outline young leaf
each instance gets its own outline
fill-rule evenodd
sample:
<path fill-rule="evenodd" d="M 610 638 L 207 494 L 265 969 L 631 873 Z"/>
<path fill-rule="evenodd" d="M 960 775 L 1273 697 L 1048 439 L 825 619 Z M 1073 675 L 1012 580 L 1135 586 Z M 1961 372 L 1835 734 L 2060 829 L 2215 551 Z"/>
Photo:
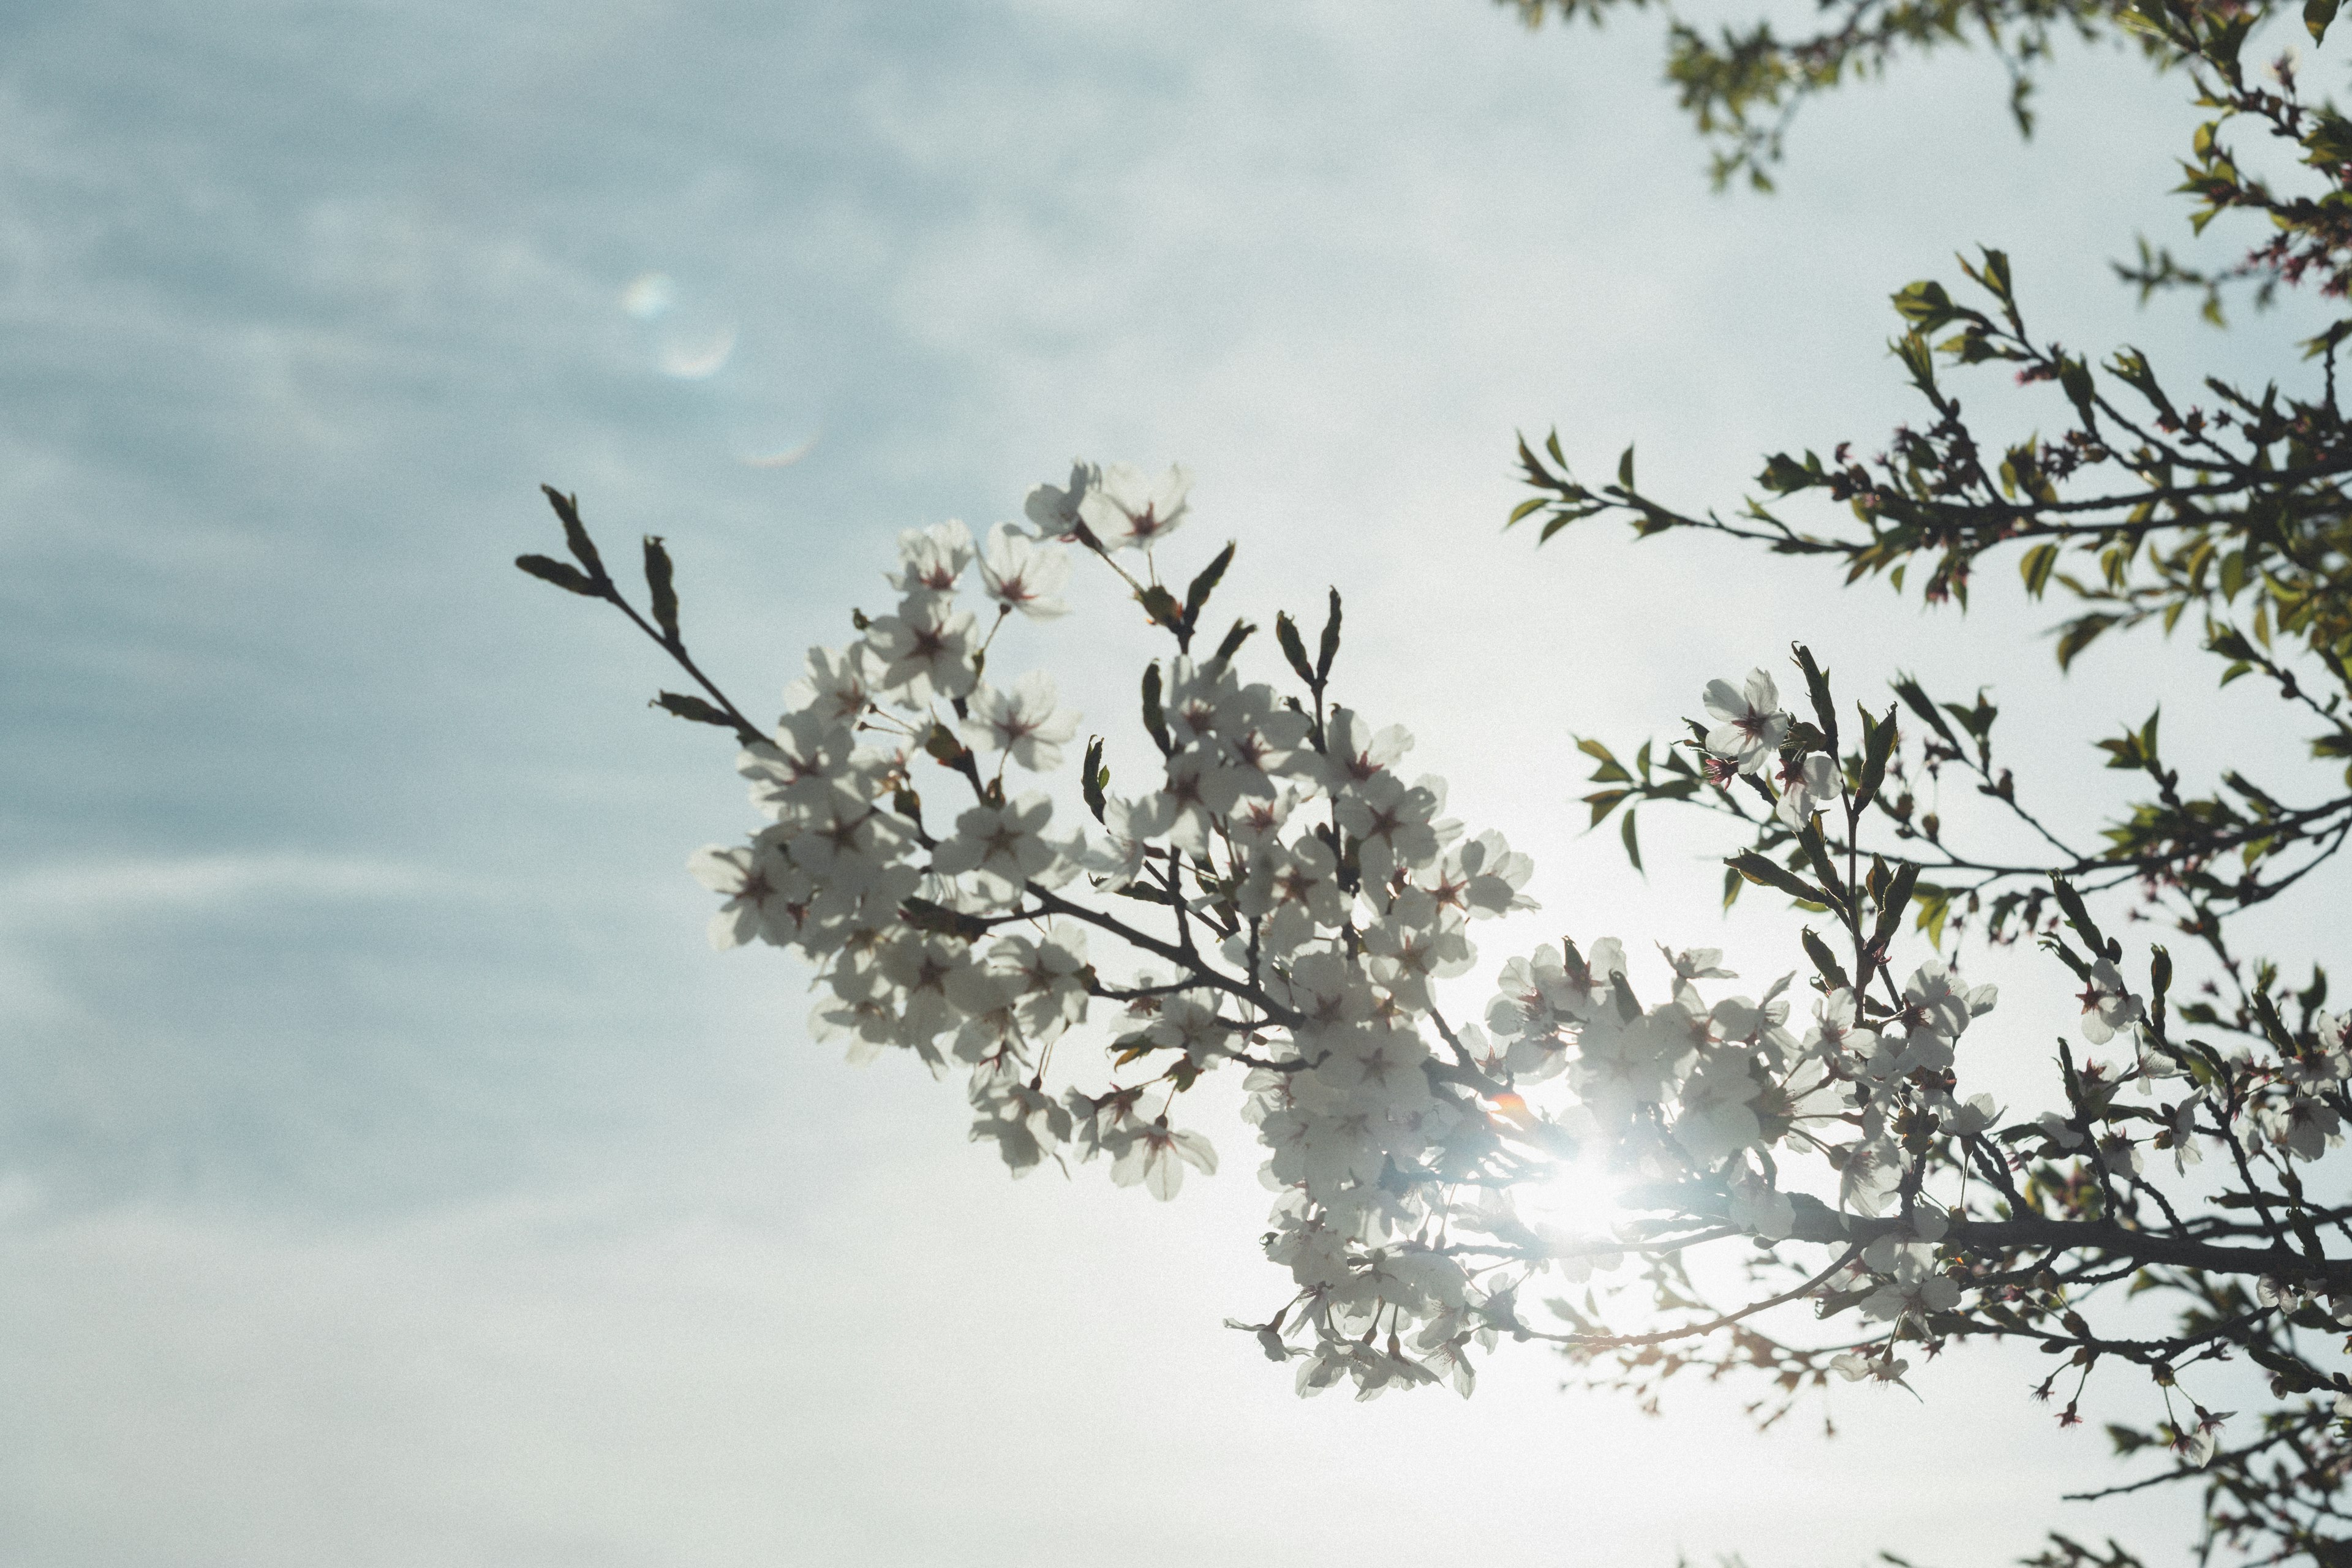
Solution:
<path fill-rule="evenodd" d="M 2028 550 L 2020 563 L 2021 574 L 2030 596 L 2036 599 L 2042 596 L 2059 557 L 2060 548 L 2056 542 L 2045 542 Z"/>
<path fill-rule="evenodd" d="M 1201 611 L 1234 558 L 1237 545 L 1230 541 L 1223 548 L 1193 580 L 1188 589 L 1182 611 L 1182 627 L 1189 633 L 1196 624 Z"/>
<path fill-rule="evenodd" d="M 1822 886 L 1832 892 L 1833 906 L 1843 906 L 1845 891 L 1830 856 L 1822 834 L 1810 818 L 1798 836 L 1800 846 Z"/>
<path fill-rule="evenodd" d="M 1739 876 L 1760 885 L 1769 886 L 1802 901 L 1826 906 L 1833 902 L 1826 893 L 1766 857 L 1751 850 L 1727 860 L 1726 865 Z"/>
<path fill-rule="evenodd" d="M 680 718 L 698 722 L 732 729 L 735 721 L 722 711 L 698 697 L 663 690 L 649 704 Z"/>
<path fill-rule="evenodd" d="M 1108 770 L 1103 763 L 1104 739 L 1100 736 L 1094 736 L 1089 739 L 1082 767 L 1082 794 L 1085 803 L 1098 823 L 1104 820 L 1107 805 L 1107 788 L 1109 777 Z"/>
<path fill-rule="evenodd" d="M 674 646 L 679 641 L 678 606 L 673 583 L 673 567 L 660 537 L 648 535 L 644 538 L 644 563 L 653 615 L 667 641 Z"/>
<path fill-rule="evenodd" d="M 1172 753 L 1174 749 L 1166 725 L 1162 705 L 1162 678 L 1159 662 L 1155 659 L 1144 672 L 1141 686 L 1142 718 L 1146 727 L 1163 755 Z"/>
<path fill-rule="evenodd" d="M 606 577 L 599 555 L 580 518 L 575 497 L 568 497 L 543 483 L 541 489 L 558 516 L 565 533 L 568 547 L 592 581 L 601 584 Z"/>
<path fill-rule="evenodd" d="M 925 752 L 942 765 L 953 767 L 970 756 L 969 751 L 944 721 L 935 721 L 923 742 Z"/>
<path fill-rule="evenodd" d="M 1614 789 L 1597 792 L 1583 798 L 1591 809 L 1591 815 L 1589 828 L 1597 826 L 1633 792 L 1624 789 Z"/>
<path fill-rule="evenodd" d="M 1622 822 L 1621 836 L 1622 843 L 1633 868 L 1638 872 L 1643 870 L 1635 826 L 1637 814 L 1630 809 Z"/>
<path fill-rule="evenodd" d="M 2090 915 L 2078 892 L 2065 878 L 2053 874 L 2052 879 L 2055 897 L 2069 922 L 2083 938 L 2095 956 L 2107 956 L 2109 942 Z"/>
<path fill-rule="evenodd" d="M 1807 926 L 1801 931 L 1801 941 L 1806 952 L 1826 985 L 1832 989 L 1852 989 L 1852 983 L 1844 969 L 1826 942 Z"/>
<path fill-rule="evenodd" d="M 1278 613 L 1276 629 L 1278 644 L 1286 659 L 1302 682 L 1311 689 L 1317 688 L 1318 683 L 1306 655 L 1297 624 L 1287 613 Z"/>
<path fill-rule="evenodd" d="M 604 594 L 588 577 L 572 566 L 542 555 L 528 554 L 515 558 L 517 566 L 530 574 L 571 592 L 585 596 L 602 598 Z"/>
<path fill-rule="evenodd" d="M 1895 869 L 1879 899 L 1880 905 L 1870 945 L 1883 952 L 1898 928 L 1902 914 L 1910 903 L 1917 879 L 1919 868 L 1915 863 L 1905 862 Z"/>
<path fill-rule="evenodd" d="M 1181 635 L 1186 630 L 1181 610 L 1171 594 L 1162 584 L 1153 584 L 1141 590 L 1136 596 L 1145 608 L 1149 620 Z"/>
<path fill-rule="evenodd" d="M 1599 765 L 1591 779 L 1596 783 L 1631 783 L 1632 776 L 1601 740 L 1591 738 L 1578 739 L 1578 749 L 1597 761 Z"/>
<path fill-rule="evenodd" d="M 2055 655 L 2063 671 L 2070 667 L 2072 660 L 2120 618 L 2111 615 L 2094 613 L 2085 615 L 2065 624 L 2061 632 Z"/>
<path fill-rule="evenodd" d="M 1341 631 L 1341 600 L 1338 590 L 1334 587 L 1329 590 L 1329 609 L 1326 624 L 1322 631 L 1316 669 L 1316 685 L 1318 690 L 1327 680 L 1339 645 Z"/>
<path fill-rule="evenodd" d="M 1945 742 L 1958 751 L 1957 738 L 1934 703 L 1915 678 L 1906 675 L 1893 682 L 1893 688 L 1906 704 L 1933 728 Z"/>
<path fill-rule="evenodd" d="M 2092 374 L 2084 361 L 2073 356 L 2060 355 L 2059 376 L 2062 387 L 2087 425 L 2095 416 L 2095 387 Z"/>
<path fill-rule="evenodd" d="M 1226 664 L 1258 626 L 1238 617 L 1234 624 L 1219 645 L 1213 658 L 1212 663 Z"/>
<path fill-rule="evenodd" d="M 1794 644 L 1792 652 L 1806 679 L 1809 695 L 1828 751 L 1834 760 L 1838 750 L 1838 731 L 1834 706 L 1826 672 L 1818 667 L 1809 648 L 1801 644 Z"/>
<path fill-rule="evenodd" d="M 1895 710 L 1891 706 L 1884 720 L 1873 722 L 1866 710 L 1861 710 L 1865 728 L 1864 767 L 1853 810 L 1858 814 L 1877 795 L 1896 736 Z"/>

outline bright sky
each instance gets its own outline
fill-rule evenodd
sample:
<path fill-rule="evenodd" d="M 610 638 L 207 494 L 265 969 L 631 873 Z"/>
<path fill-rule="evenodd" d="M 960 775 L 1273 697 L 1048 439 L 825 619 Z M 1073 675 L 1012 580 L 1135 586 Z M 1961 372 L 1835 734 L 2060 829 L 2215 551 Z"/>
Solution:
<path fill-rule="evenodd" d="M 2079 821 L 2107 801 L 2080 738 L 2150 706 L 2153 647 L 2056 676 L 2001 567 L 1968 621 L 1728 548 L 1504 534 L 1512 430 L 1550 426 L 1595 476 L 1637 440 L 1643 482 L 1696 504 L 1735 504 L 1765 449 L 1877 440 L 1913 412 L 1884 353 L 1887 292 L 1977 241 L 2006 245 L 2045 335 L 2242 363 L 2291 322 L 2220 340 L 2176 306 L 2138 314 L 2103 261 L 2186 228 L 2164 197 L 2189 115 L 2132 61 L 2067 51 L 2021 145 L 1989 62 L 1958 57 L 1808 112 L 1778 197 L 1716 196 L 1658 75 L 1655 23 L 1529 36 L 1478 0 L 954 0 L 921 5 L 84 0 L 0 18 L 0 1562 L 49 1567 L 1425 1563 L 1859 1563 L 1883 1545 L 1933 1564 L 2011 1558 L 2050 1525 L 2179 1542 L 2177 1503 L 2086 1517 L 2056 1493 L 2111 1476 L 2097 1429 L 2062 1435 L 2023 1393 L 2041 1368 L 1972 1352 L 1915 1378 L 1926 1402 L 1855 1393 L 1760 1441 L 1730 1390 L 1680 1393 L 1662 1421 L 1557 1387 L 1554 1363 L 1506 1352 L 1477 1394 L 1304 1401 L 1222 1320 L 1278 1302 L 1244 1130 L 1212 1120 L 1225 1167 L 1165 1207 L 1089 1170 L 1013 1184 L 965 1137 L 961 1091 L 897 1060 L 856 1070 L 805 1037 L 803 977 L 772 953 L 712 954 L 686 854 L 751 824 L 723 739 L 645 710 L 665 674 L 623 628 L 507 564 L 556 539 L 534 486 L 574 488 L 614 555 L 643 531 L 669 536 L 696 643 L 746 702 L 767 705 L 813 641 L 840 642 L 906 525 L 1003 517 L 1076 454 L 1194 468 L 1197 556 L 1238 537 L 1226 613 L 1348 595 L 1349 699 L 1415 730 L 1457 813 L 1537 852 L 1545 914 L 1521 932 L 1726 946 L 1766 979 L 1795 958 L 1769 910 L 1717 917 L 1712 840 L 1645 818 L 1646 883 L 1582 819 L 1572 735 L 1667 732 L 1703 685 L 1809 638 L 1859 698 L 1902 668 L 1960 692 L 1986 680 Z M 1108 599 L 1035 645 L 1097 726 L 1127 725 L 1136 644 Z M 2210 676 L 2165 699 L 2184 746 Z M 2054 988 L 1992 967 L 2024 1006 Z"/>

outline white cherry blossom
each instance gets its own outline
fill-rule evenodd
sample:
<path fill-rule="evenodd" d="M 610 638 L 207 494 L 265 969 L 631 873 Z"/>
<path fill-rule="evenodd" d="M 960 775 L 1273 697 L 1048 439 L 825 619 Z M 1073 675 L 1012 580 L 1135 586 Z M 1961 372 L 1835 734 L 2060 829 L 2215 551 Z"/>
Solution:
<path fill-rule="evenodd" d="M 1793 830 L 1802 831 L 1814 815 L 1842 798 L 1843 776 L 1834 759 L 1818 752 L 1806 755 L 1793 771 L 1793 776 L 1787 779 L 1774 812 L 1778 819 Z M 1715 737 L 1710 733 L 1709 743 L 1712 748 Z"/>
<path fill-rule="evenodd" d="M 1006 753 L 1015 764 L 1034 772 L 1048 772 L 1061 764 L 1063 745 L 1076 733 L 1076 715 L 1058 710 L 1056 690 L 1052 678 L 1041 670 L 1022 675 L 1009 691 L 983 684 L 974 687 L 968 700 L 968 716 L 960 727 L 966 742 L 977 749 Z"/>
<path fill-rule="evenodd" d="M 1020 899 L 1024 884 L 1034 880 L 1048 887 L 1066 882 L 1077 870 L 1073 847 L 1046 834 L 1053 804 L 1042 792 L 1033 792 L 1000 805 L 982 804 L 962 812 L 957 819 L 955 836 L 942 842 L 934 853 L 932 869 L 943 876 L 969 876 L 982 898 L 994 904 L 1012 904 Z"/>
<path fill-rule="evenodd" d="M 807 674 L 786 685 L 784 700 L 792 710 L 810 710 L 826 721 L 845 725 L 856 723 L 870 708 L 879 672 L 866 644 L 860 641 L 840 649 L 812 647 L 807 654 Z"/>
<path fill-rule="evenodd" d="M 1750 672 L 1740 689 L 1720 679 L 1709 682 L 1705 694 L 1705 707 L 1718 721 L 1705 742 L 1709 752 L 1732 763 L 1740 773 L 1759 773 L 1772 761 L 1791 726 L 1790 715 L 1780 709 L 1776 683 L 1769 673 L 1759 668 Z"/>
<path fill-rule="evenodd" d="M 991 530 L 986 551 L 979 568 L 985 593 L 1005 611 L 1017 611 L 1034 621 L 1056 618 L 1067 614 L 1067 606 L 1061 596 L 1071 573 L 1067 549 L 1041 543 L 1015 531 L 1011 525 L 1000 523 Z"/>
<path fill-rule="evenodd" d="M 1214 1174 L 1218 1163 L 1210 1142 L 1198 1132 L 1171 1129 L 1164 1117 L 1135 1128 L 1112 1167 L 1112 1180 L 1120 1186 L 1142 1184 L 1152 1196 L 1162 1201 L 1173 1199 L 1181 1188 L 1184 1166 L 1190 1165 L 1206 1174 Z"/>
<path fill-rule="evenodd" d="M 900 569 L 889 578 L 892 586 L 904 595 L 925 593 L 950 595 L 959 586 L 963 570 L 971 563 L 974 552 L 971 532 L 961 521 L 951 521 L 927 528 L 904 531 L 899 536 Z"/>
<path fill-rule="evenodd" d="M 877 683 L 883 689 L 904 689 L 917 701 L 932 693 L 950 700 L 970 691 L 977 677 L 972 664 L 974 616 L 955 608 L 951 600 L 932 593 L 908 595 L 896 614 L 874 617 L 866 631 L 866 642 L 882 668 Z"/>
<path fill-rule="evenodd" d="M 1098 465 L 1074 459 L 1067 482 L 1062 487 L 1040 483 L 1028 491 L 1024 510 L 1041 539 L 1055 540 L 1071 538 L 1083 520 L 1083 502 L 1102 482 L 1102 471 Z"/>
<path fill-rule="evenodd" d="M 781 945 L 790 942 L 797 932 L 800 917 L 814 889 L 813 880 L 788 859 L 779 841 L 764 834 L 748 846 L 709 847 L 696 852 L 687 864 L 690 873 L 708 889 L 724 896 L 727 901 L 710 920 L 707 932 L 713 947 L 722 951 L 759 939 Z"/>
<path fill-rule="evenodd" d="M 1078 514 L 1108 550 L 1149 549 L 1181 524 L 1187 515 L 1190 476 L 1181 466 L 1172 467 L 1156 480 L 1128 464 L 1112 464 L 1077 501 Z"/>

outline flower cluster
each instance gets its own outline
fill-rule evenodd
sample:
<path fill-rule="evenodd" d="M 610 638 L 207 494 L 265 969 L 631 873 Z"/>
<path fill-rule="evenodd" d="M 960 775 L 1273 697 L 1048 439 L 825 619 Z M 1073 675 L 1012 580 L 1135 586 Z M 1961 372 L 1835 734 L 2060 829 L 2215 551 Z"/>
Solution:
<path fill-rule="evenodd" d="M 1821 731 L 1792 717 L 1766 671 L 1708 686 L 1689 776 L 1762 797 L 1821 879 L 1734 862 L 1829 911 L 1844 927 L 1852 968 L 1807 932 L 1817 979 L 1709 997 L 1731 974 L 1715 950 L 1663 951 L 1664 985 L 1643 1003 L 1619 942 L 1558 942 L 1506 962 L 1482 1016 L 1449 1019 L 1445 985 L 1475 966 L 1475 925 L 1531 908 L 1528 858 L 1446 815 L 1444 781 L 1406 770 L 1412 738 L 1330 698 L 1338 600 L 1317 660 L 1286 616 L 1276 637 L 1296 688 L 1244 673 L 1245 623 L 1204 655 L 1192 637 L 1231 546 L 1179 596 L 1159 579 L 1159 548 L 1191 512 L 1186 478 L 1080 464 L 979 546 L 958 522 L 906 532 L 889 581 L 899 598 L 845 647 L 814 649 L 779 721 L 738 760 L 766 826 L 745 844 L 699 851 L 689 868 L 722 900 L 711 940 L 789 946 L 816 966 L 814 1030 L 866 1059 L 891 1048 L 968 1070 L 973 1139 L 992 1143 L 1013 1173 L 1104 1160 L 1114 1181 L 1168 1199 L 1218 1162 L 1208 1138 L 1175 1121 L 1178 1098 L 1228 1064 L 1240 1072 L 1275 1205 L 1263 1245 L 1291 1282 L 1281 1310 L 1246 1328 L 1307 1394 L 1349 1381 L 1361 1397 L 1415 1384 L 1473 1385 L 1473 1353 L 1507 1338 L 1617 1345 L 1581 1309 L 1551 1301 L 1567 1331 L 1538 1328 L 1522 1304 L 1544 1281 L 1609 1291 L 1611 1271 L 1716 1238 L 1826 1247 L 1826 1267 L 1780 1299 L 1860 1308 L 1869 1336 L 1801 1363 L 1815 1375 L 1900 1380 L 1896 1342 L 1940 1333 L 1986 1277 L 1957 1250 L 1985 1215 L 1968 1194 L 1972 1170 L 2001 1190 L 2000 1213 L 2024 1203 L 2010 1174 L 2031 1160 L 2077 1161 L 2083 1183 L 2137 1181 L 2150 1149 L 2183 1166 L 2226 1135 L 2307 1162 L 2339 1142 L 2349 1050 L 2343 1021 L 2323 1014 L 2315 1044 L 2276 1059 L 2208 1071 L 2167 1040 L 2102 938 L 2064 955 L 2083 980 L 2082 1040 L 2125 1053 L 2118 1064 L 2069 1058 L 2066 1108 L 2006 1126 L 1990 1097 L 1960 1089 L 1959 1043 L 1996 998 L 1932 956 L 1898 980 L 1885 952 L 1910 886 L 1881 867 L 1843 879 L 1822 854 L 1822 822 L 1875 788 Z M 1094 742 L 1074 802 L 1053 787 L 1078 731 L 1046 673 L 993 674 L 1007 627 L 1062 614 L 1076 556 L 1092 557 L 1178 646 L 1146 671 L 1142 721 L 1158 757 L 1139 786 L 1113 790 Z M 1615 1219 L 1569 1221 L 1557 1199 L 1577 1186 L 1622 1195 Z M 2124 1085 L 2181 1090 L 2155 1108 L 2118 1107 Z M 2264 1285 L 2279 1301 L 2330 1285 L 2288 1273 Z"/>

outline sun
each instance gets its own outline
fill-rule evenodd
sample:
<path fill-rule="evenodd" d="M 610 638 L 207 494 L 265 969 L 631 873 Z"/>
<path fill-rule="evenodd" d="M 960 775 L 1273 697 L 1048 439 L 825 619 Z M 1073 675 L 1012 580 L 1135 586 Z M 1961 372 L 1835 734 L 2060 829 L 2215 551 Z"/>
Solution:
<path fill-rule="evenodd" d="M 1519 1214 L 1531 1225 L 1584 1236 L 1609 1237 L 1623 1215 L 1621 1184 L 1597 1161 L 1587 1160 L 1563 1165 L 1545 1178 L 1516 1188 L 1513 1194 Z"/>

